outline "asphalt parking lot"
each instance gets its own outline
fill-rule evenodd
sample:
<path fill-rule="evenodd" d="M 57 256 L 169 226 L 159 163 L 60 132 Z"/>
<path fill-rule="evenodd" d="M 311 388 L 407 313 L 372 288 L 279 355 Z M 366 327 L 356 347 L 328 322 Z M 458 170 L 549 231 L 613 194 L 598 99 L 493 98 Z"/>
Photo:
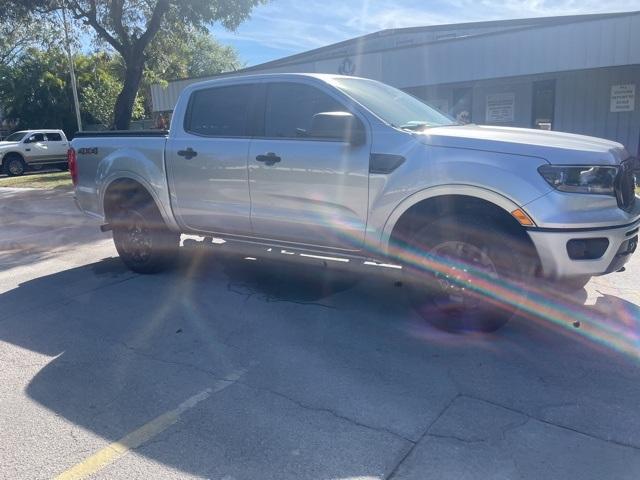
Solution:
<path fill-rule="evenodd" d="M 593 280 L 585 289 L 570 295 L 550 292 L 540 303 L 541 315 L 518 319 L 493 335 L 450 335 L 431 329 L 408 308 L 403 288 L 385 276 L 338 274 L 319 267 L 296 267 L 224 254 L 183 254 L 177 271 L 149 277 L 129 273 L 119 261 L 109 236 L 75 210 L 70 191 L 0 189 L 0 477 L 16 479 L 62 478 L 361 479 L 640 479 L 640 307 L 637 278 L 640 262 L 637 255 L 624 272 Z"/>

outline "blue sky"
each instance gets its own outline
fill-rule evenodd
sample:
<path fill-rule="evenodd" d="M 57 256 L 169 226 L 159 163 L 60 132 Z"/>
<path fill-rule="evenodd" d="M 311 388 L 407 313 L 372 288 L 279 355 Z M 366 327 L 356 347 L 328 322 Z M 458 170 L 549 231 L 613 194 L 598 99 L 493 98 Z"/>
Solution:
<path fill-rule="evenodd" d="M 301 52 L 383 29 L 404 27 L 517 18 L 640 10 L 640 0 L 483 0 L 295 0 L 273 0 L 267 4 L 255 8 L 251 17 L 234 32 L 227 31 L 221 27 L 213 27 L 212 32 L 221 43 L 233 45 L 238 51 L 242 60 L 249 66 Z"/>

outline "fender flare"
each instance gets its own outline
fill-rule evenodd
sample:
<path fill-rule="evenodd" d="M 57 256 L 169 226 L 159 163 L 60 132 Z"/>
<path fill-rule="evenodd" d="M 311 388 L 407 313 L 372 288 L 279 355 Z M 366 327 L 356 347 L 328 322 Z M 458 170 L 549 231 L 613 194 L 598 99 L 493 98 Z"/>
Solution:
<path fill-rule="evenodd" d="M 499 207 L 509 214 L 514 210 L 522 207 L 511 199 L 501 194 L 489 189 L 472 185 L 462 184 L 449 184 L 430 187 L 420 190 L 403 199 L 392 211 L 388 217 L 383 228 L 380 239 L 380 246 L 383 252 L 387 255 L 392 233 L 398 221 L 411 207 L 423 201 L 442 196 L 450 195 L 467 196 L 476 198 L 487 201 Z"/>
<path fill-rule="evenodd" d="M 172 212 L 167 212 L 164 202 L 160 199 L 157 193 L 150 183 L 139 174 L 129 171 L 121 170 L 111 172 L 101 183 L 98 194 L 101 209 L 104 217 L 104 207 L 105 195 L 111 185 L 116 181 L 125 179 L 132 180 L 140 184 L 149 194 L 156 205 L 165 223 L 171 230 L 179 232 L 181 230 L 174 218 Z"/>
<path fill-rule="evenodd" d="M 3 164 L 5 158 L 6 156 L 14 154 L 19 156 L 25 164 L 27 163 L 24 155 L 22 152 L 14 150 L 10 150 L 0 154 L 0 165 Z"/>

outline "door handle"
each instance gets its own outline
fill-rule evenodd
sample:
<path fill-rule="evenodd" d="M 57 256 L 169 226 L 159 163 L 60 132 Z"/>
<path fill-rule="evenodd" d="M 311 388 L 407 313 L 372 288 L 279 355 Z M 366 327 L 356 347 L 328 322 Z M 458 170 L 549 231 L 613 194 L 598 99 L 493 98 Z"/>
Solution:
<path fill-rule="evenodd" d="M 281 157 L 277 156 L 274 152 L 270 152 L 264 155 L 258 155 L 256 156 L 256 160 L 260 162 L 264 162 L 266 166 L 271 166 L 281 161 Z"/>
<path fill-rule="evenodd" d="M 184 157 L 188 160 L 198 155 L 199 154 L 190 147 L 189 147 L 185 150 L 181 150 L 177 151 L 177 155 Z"/>

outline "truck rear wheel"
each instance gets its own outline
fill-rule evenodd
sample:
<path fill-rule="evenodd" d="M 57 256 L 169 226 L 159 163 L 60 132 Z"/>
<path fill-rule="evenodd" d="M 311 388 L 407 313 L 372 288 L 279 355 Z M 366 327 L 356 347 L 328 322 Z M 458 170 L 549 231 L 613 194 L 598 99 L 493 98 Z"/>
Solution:
<path fill-rule="evenodd" d="M 19 176 L 23 175 L 26 169 L 26 164 L 20 156 L 16 154 L 9 154 L 4 160 L 3 164 L 5 173 L 10 176 Z"/>
<path fill-rule="evenodd" d="M 151 200 L 139 202 L 131 202 L 120 207 L 116 217 L 112 221 L 114 242 L 119 255 L 128 268 L 138 273 L 147 274 L 160 272 L 172 266 L 177 258 L 179 243 L 179 234 L 168 229 L 155 205 Z"/>
<path fill-rule="evenodd" d="M 490 218 L 485 219 L 468 216 L 457 216 L 438 219 L 419 230 L 410 242 L 411 264 L 404 263 L 409 275 L 409 294 L 412 305 L 425 320 L 440 329 L 453 332 L 472 331 L 492 332 L 506 324 L 518 310 L 517 300 L 510 293 L 524 294 L 525 281 L 534 275 L 535 267 L 528 245 L 516 235 L 507 231 Z"/>

